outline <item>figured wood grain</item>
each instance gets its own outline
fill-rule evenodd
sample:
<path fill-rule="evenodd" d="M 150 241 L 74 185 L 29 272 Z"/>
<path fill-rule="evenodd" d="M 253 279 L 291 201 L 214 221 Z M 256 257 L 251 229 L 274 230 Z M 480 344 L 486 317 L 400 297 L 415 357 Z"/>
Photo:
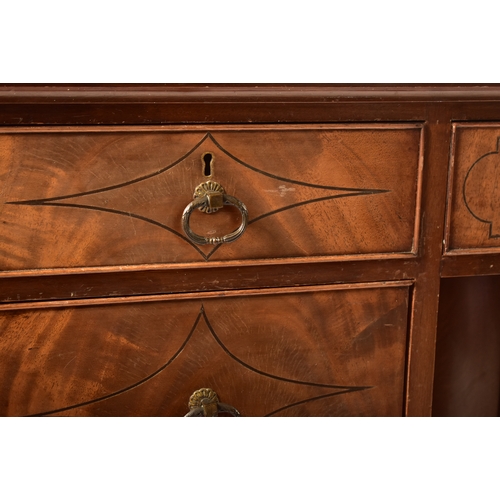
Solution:
<path fill-rule="evenodd" d="M 195 133 L 225 128 L 235 129 L 277 128 L 294 131 L 326 126 L 336 129 L 373 128 L 375 124 L 394 127 L 394 123 L 423 124 L 423 147 L 420 148 L 422 182 L 420 208 L 417 202 L 412 253 L 358 253 L 269 259 L 203 261 L 197 256 L 192 262 L 64 267 L 67 263 L 56 261 L 57 268 L 22 268 L 15 265 L 7 272 L 0 264 L 0 298 L 4 314 L 16 314 L 19 322 L 16 332 L 21 336 L 30 331 L 34 314 L 56 311 L 54 323 L 62 322 L 66 313 L 102 308 L 138 308 L 143 295 L 167 294 L 165 303 L 175 304 L 175 294 L 192 294 L 193 303 L 212 291 L 222 295 L 230 290 L 241 292 L 249 288 L 294 287 L 310 284 L 351 283 L 412 278 L 409 347 L 403 390 L 406 415 L 431 415 L 437 310 L 440 296 L 440 277 L 498 274 L 498 247 L 485 246 L 477 226 L 481 221 L 468 223 L 458 208 L 461 230 L 455 234 L 468 236 L 472 229 L 473 241 L 450 246 L 449 230 L 443 229 L 448 168 L 451 164 L 448 194 L 453 194 L 455 167 L 469 154 L 465 146 L 462 150 L 452 147 L 456 162 L 449 159 L 452 134 L 457 145 L 457 138 L 465 129 L 475 144 L 486 129 L 500 128 L 500 86 L 364 85 L 365 86 L 299 85 L 231 86 L 231 85 L 199 85 L 116 86 L 110 85 L 63 86 L 0 86 L 0 122 L 6 136 L 19 132 L 43 135 L 52 132 L 56 144 L 59 137 L 75 132 L 68 125 L 86 125 L 76 132 L 129 134 L 126 125 L 163 134 L 174 129 Z M 436 372 L 439 378 L 458 359 L 470 367 L 475 363 L 467 354 L 468 349 L 476 360 L 484 359 L 493 336 L 483 335 L 479 358 L 476 349 L 466 347 L 474 340 L 474 332 L 466 323 L 473 315 L 467 315 L 476 297 L 467 298 L 468 285 L 460 280 L 452 281 L 458 296 L 463 296 L 457 320 L 452 308 L 446 308 L 452 295 L 442 288 L 443 304 L 440 310 L 440 325 L 455 325 L 460 338 L 457 352 L 453 326 L 437 338 L 439 351 Z M 371 389 L 330 396 L 327 393 L 309 395 L 306 403 L 290 400 L 275 415 L 347 414 L 343 397 L 351 401 L 348 408 L 361 407 Z M 484 298 L 478 321 L 494 318 L 495 295 Z M 201 319 L 190 340 L 196 340 L 201 347 L 212 332 Z M 19 237 L 26 238 L 27 233 L 10 230 L 11 242 L 0 227 L 0 244 L 9 247 Z M 453 395 L 452 405 L 460 401 L 460 391 L 465 390 L 457 376 L 450 385 Z M 38 242 L 25 239 L 27 247 L 11 252 L 9 259 L 26 250 L 39 253 Z M 27 400 L 45 384 L 23 386 Z M 23 374 L 39 382 L 47 375 L 26 375 L 30 362 L 21 362 Z M 110 161 L 96 175 L 105 176 L 107 169 L 119 171 Z M 79 166 L 83 181 L 93 183 L 83 165 Z M 453 198 L 448 199 L 447 227 L 449 228 Z M 490 141 L 478 154 L 494 151 Z M 6 191 L 5 177 L 0 178 L 0 194 Z M 66 221 L 70 233 L 85 238 Z M 91 305 L 113 297 L 107 306 Z M 9 348 L 1 352 L 4 359 L 10 359 Z M 83 406 L 71 410 L 84 415 Z M 488 369 L 496 369 L 489 356 Z M 58 248 L 64 245 L 59 238 L 54 242 Z M 10 391 L 9 381 L 3 383 L 5 391 Z M 105 399 L 93 405 L 112 404 Z M 216 355 L 219 344 L 209 347 Z M 446 253 L 442 256 L 443 240 L 446 240 Z M 161 295 L 150 306 L 161 304 Z M 68 149 L 61 159 L 72 157 Z M 102 262 L 102 253 L 93 258 Z M 51 225 L 52 219 L 39 222 Z M 228 403 L 222 390 L 221 399 Z"/>
<path fill-rule="evenodd" d="M 2 311 L 0 315 L 0 412 L 5 415 L 51 414 L 72 415 L 185 415 L 190 394 L 201 387 L 213 387 L 223 401 L 234 406 L 244 415 L 402 415 L 403 391 L 407 336 L 408 286 L 344 290 L 315 290 L 293 293 L 258 294 L 134 304 L 107 304 L 34 310 Z M 320 399 L 325 402 L 318 414 L 317 403 Z"/>
<path fill-rule="evenodd" d="M 499 252 L 500 246 L 500 124 L 455 124 L 453 131 L 453 148 L 448 199 L 447 251 L 452 253 L 485 252 Z"/>
<path fill-rule="evenodd" d="M 420 129 L 415 125 L 350 128 L 326 127 L 299 129 L 219 129 L 212 131 L 192 130 L 108 132 L 7 133 L 0 135 L 1 229 L 0 255 L 2 270 L 40 268 L 98 266 L 288 257 L 414 252 L 418 230 L 418 190 L 420 167 Z M 227 193 L 243 201 L 250 212 L 249 225 L 243 237 L 231 244 L 198 246 L 187 239 L 181 227 L 181 216 L 196 186 L 208 179 L 203 174 L 201 156 L 208 152 L 214 156 L 212 179 L 223 185 Z M 214 215 L 193 213 L 190 226 L 196 233 L 211 236 L 227 234 L 240 224 L 239 210 L 230 206 Z"/>

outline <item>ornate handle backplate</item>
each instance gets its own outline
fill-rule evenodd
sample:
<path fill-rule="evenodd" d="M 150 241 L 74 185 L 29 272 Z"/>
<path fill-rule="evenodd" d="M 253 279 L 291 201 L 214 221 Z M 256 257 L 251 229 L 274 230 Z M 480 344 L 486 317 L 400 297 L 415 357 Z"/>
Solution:
<path fill-rule="evenodd" d="M 184 232 L 191 241 L 198 245 L 228 243 L 236 240 L 242 235 L 246 228 L 248 221 L 248 212 L 246 207 L 241 201 L 234 197 L 226 194 L 224 188 L 219 184 L 213 181 L 208 181 L 197 186 L 193 195 L 194 199 L 185 209 L 182 216 L 182 223 Z M 204 237 L 193 232 L 190 227 L 189 222 L 191 214 L 196 207 L 201 211 L 210 214 L 216 212 L 225 205 L 232 205 L 237 207 L 241 213 L 242 221 L 239 227 L 234 231 L 226 235 L 217 237 Z"/>
<path fill-rule="evenodd" d="M 237 417 L 241 416 L 237 409 L 227 404 L 220 403 L 217 394 L 211 388 L 203 388 L 194 392 L 190 397 L 189 404 L 190 411 L 184 417 L 217 417 L 220 412 L 229 413 L 234 416 Z"/>

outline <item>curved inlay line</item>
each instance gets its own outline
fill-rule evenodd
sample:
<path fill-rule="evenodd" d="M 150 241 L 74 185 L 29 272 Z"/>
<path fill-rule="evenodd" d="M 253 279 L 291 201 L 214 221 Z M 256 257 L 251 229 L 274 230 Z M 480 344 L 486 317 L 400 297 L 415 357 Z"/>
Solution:
<path fill-rule="evenodd" d="M 44 204 L 49 201 L 54 201 L 84 196 L 108 191 L 121 188 L 129 185 L 143 181 L 161 174 L 177 165 L 185 159 L 197 149 L 209 136 L 209 134 L 205 134 L 205 136 L 189 151 L 169 165 L 153 173 L 144 175 L 128 181 L 114 185 L 83 192 L 60 196 L 42 199 L 25 200 L 23 201 L 6 202 L 6 204 L 33 204 L 35 205 Z"/>
<path fill-rule="evenodd" d="M 293 407 L 308 403 L 314 401 L 319 400 L 330 397 L 344 394 L 352 392 L 355 392 L 370 389 L 373 387 L 359 387 L 361 388 L 353 387 L 355 388 L 343 390 L 336 392 L 323 395 L 306 399 L 280 408 L 269 413 L 264 416 L 268 417 Z"/>
<path fill-rule="evenodd" d="M 99 211 L 127 217 L 131 217 L 156 226 L 169 232 L 180 238 L 187 243 L 193 248 L 207 261 L 223 245 L 218 243 L 207 255 L 196 245 L 183 235 L 166 225 L 157 221 L 134 213 L 108 208 L 91 205 L 87 205 L 72 203 L 65 203 L 49 202 L 43 201 L 43 203 L 37 203 L 31 202 L 27 203 L 19 202 L 9 202 L 9 204 L 16 204 L 37 205 L 76 208 Z M 294 204 L 263 214 L 247 223 L 251 224 L 269 216 L 301 206 L 313 203 L 325 201 L 338 198 L 367 195 L 368 194 L 377 194 L 387 192 L 386 190 L 373 190 L 370 192 L 360 192 L 346 193 L 308 200 Z"/>
<path fill-rule="evenodd" d="M 482 222 L 488 223 L 492 221 L 482 219 L 475 214 L 470 207 L 467 201 L 466 188 L 468 179 L 471 172 L 478 163 L 486 157 L 492 155 L 498 154 L 498 151 L 494 151 L 485 154 L 475 161 L 468 171 L 465 177 L 463 185 L 463 197 L 466 207 L 472 216 L 478 220 Z"/>
<path fill-rule="evenodd" d="M 203 305 L 202 304 L 192 328 L 183 343 L 173 356 L 163 365 L 153 373 L 133 384 L 109 394 L 87 401 L 61 408 L 29 415 L 27 416 L 45 416 L 53 414 L 60 413 L 106 400 L 132 390 L 144 384 L 164 371 L 180 354 L 185 348 L 192 337 L 202 316 L 211 334 L 219 345 L 228 356 L 242 366 L 260 375 L 276 380 L 290 383 L 310 386 L 315 387 L 324 387 L 334 389 L 339 389 L 339 391 L 297 402 L 287 406 L 271 412 L 268 416 L 293 406 L 318 399 L 345 393 L 364 390 L 373 388 L 370 386 L 344 386 L 303 381 L 286 378 L 271 374 L 255 368 L 241 360 L 231 352 L 219 338 L 209 321 Z"/>
<path fill-rule="evenodd" d="M 372 189 L 360 188 L 350 188 L 334 186 L 327 186 L 318 184 L 314 184 L 295 180 L 269 173 L 259 169 L 243 161 L 238 158 L 221 146 L 219 142 L 215 140 L 211 133 L 207 134 L 216 146 L 225 154 L 238 163 L 247 168 L 258 173 L 271 178 L 295 184 L 313 188 L 331 190 L 350 191 L 354 191 L 369 192 L 373 191 Z"/>
<path fill-rule="evenodd" d="M 323 197 L 304 201 L 289 205 L 273 211 L 264 214 L 249 221 L 248 224 L 251 224 L 269 216 L 288 210 L 301 206 L 313 203 L 325 201 L 333 199 L 346 197 L 361 196 L 373 194 L 378 194 L 388 192 L 388 190 L 373 190 L 369 191 L 358 191 Z"/>
<path fill-rule="evenodd" d="M 152 219 L 130 212 L 122 211 L 114 209 L 88 205 L 68 203 L 60 203 L 50 202 L 39 204 L 43 206 L 52 206 L 74 208 L 93 210 L 110 213 L 127 217 L 128 218 L 134 218 L 149 223 L 168 231 L 176 236 L 177 236 L 194 248 L 205 260 L 208 260 L 207 255 L 196 245 L 183 235 L 166 225 Z"/>
<path fill-rule="evenodd" d="M 168 226 L 157 221 L 134 213 L 96 206 L 73 203 L 57 203 L 58 201 L 70 199 L 117 189 L 146 180 L 161 174 L 179 164 L 197 149 L 208 139 L 223 153 L 244 167 L 267 177 L 294 184 L 312 188 L 342 191 L 344 194 L 323 197 L 292 204 L 261 215 L 250 221 L 249 224 L 281 212 L 305 205 L 343 197 L 367 195 L 385 193 L 390 191 L 379 189 L 352 188 L 329 186 L 304 182 L 272 174 L 259 169 L 241 160 L 221 146 L 211 133 L 207 132 L 199 142 L 186 153 L 167 166 L 155 172 L 141 176 L 131 180 L 110 186 L 72 194 L 48 198 L 5 202 L 6 204 L 21 205 L 35 205 L 62 206 L 107 212 L 128 217 L 132 217 L 154 225 L 168 231 L 181 239 L 192 247 L 207 261 L 220 248 L 221 244 L 217 245 L 208 253 L 203 252 L 200 248 L 183 235 Z"/>
<path fill-rule="evenodd" d="M 71 198 L 84 196 L 117 189 L 136 183 L 140 182 L 161 174 L 169 170 L 180 163 L 190 155 L 198 148 L 209 138 L 219 150 L 238 163 L 243 166 L 262 175 L 275 179 L 286 182 L 307 187 L 330 190 L 335 190 L 352 192 L 352 191 L 370 194 L 377 192 L 388 192 L 383 190 L 377 190 L 362 188 L 350 188 L 335 186 L 328 186 L 309 183 L 271 174 L 255 167 L 238 158 L 228 151 L 215 140 L 212 134 L 208 131 L 204 136 L 197 144 L 186 153 L 170 164 L 155 172 L 141 176 L 125 182 L 97 189 L 49 198 L 6 202 L 6 204 L 40 204 L 44 202 L 61 200 Z"/>
<path fill-rule="evenodd" d="M 467 200 L 467 195 L 466 190 L 467 182 L 472 171 L 480 161 L 489 156 L 499 154 L 500 150 L 500 137 L 497 137 L 497 150 L 493 151 L 487 153 L 478 158 L 468 170 L 464 180 L 462 188 L 462 192 L 464 203 L 466 207 L 469 212 L 473 217 L 481 222 L 489 224 L 489 238 L 496 238 L 500 237 L 500 235 L 493 235 L 492 233 L 493 229 L 492 220 L 488 220 L 481 218 L 474 213 Z"/>
<path fill-rule="evenodd" d="M 193 334 L 202 316 L 202 312 L 200 311 L 190 332 L 183 343 L 177 351 L 167 362 L 154 372 L 143 379 L 131 385 L 110 394 L 105 395 L 95 399 L 79 403 L 65 407 L 35 414 L 27 415 L 28 416 L 46 416 L 52 414 L 59 413 L 92 404 L 106 400 L 134 389 L 150 380 L 159 374 L 164 370 L 176 359 L 186 346 Z"/>
<path fill-rule="evenodd" d="M 248 224 L 249 225 L 265 218 L 276 214 L 282 212 L 302 206 L 318 202 L 327 201 L 333 199 L 346 197 L 361 196 L 371 194 L 378 194 L 388 192 L 388 190 L 373 190 L 370 192 L 358 192 L 346 193 L 308 200 L 289 205 L 281 208 L 261 215 L 249 221 Z M 222 246 L 222 242 L 213 248 L 206 256 L 207 262 L 214 253 Z"/>
<path fill-rule="evenodd" d="M 216 334 L 214 329 L 210 323 L 203 307 L 202 306 L 201 312 L 208 327 L 215 340 L 224 351 L 235 361 L 244 367 L 260 375 L 270 378 L 285 382 L 316 387 L 324 387 L 338 389 L 346 389 L 349 391 L 353 389 L 358 390 L 362 390 L 372 388 L 371 386 L 362 387 L 360 386 L 345 386 L 319 383 L 302 381 L 279 376 L 268 373 L 253 367 L 240 359 L 229 351 L 229 350 Z"/>

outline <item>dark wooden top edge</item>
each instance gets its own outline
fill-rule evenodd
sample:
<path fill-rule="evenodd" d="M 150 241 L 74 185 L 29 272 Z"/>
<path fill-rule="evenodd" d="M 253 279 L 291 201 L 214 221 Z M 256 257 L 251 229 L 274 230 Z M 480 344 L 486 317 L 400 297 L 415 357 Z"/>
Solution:
<path fill-rule="evenodd" d="M 388 84 L 366 85 L 328 85 L 322 84 L 294 85 L 276 84 L 271 85 L 177 84 L 94 85 L 32 84 L 2 84 L 0 88 L 0 104 L 22 104 L 47 103 L 56 104 L 115 103 L 201 103 L 245 102 L 250 103 L 295 102 L 299 103 L 316 102 L 400 101 L 438 102 L 479 101 L 493 101 L 500 100 L 500 84 L 487 85 L 477 84 L 438 85 L 428 84 L 406 85 Z"/>

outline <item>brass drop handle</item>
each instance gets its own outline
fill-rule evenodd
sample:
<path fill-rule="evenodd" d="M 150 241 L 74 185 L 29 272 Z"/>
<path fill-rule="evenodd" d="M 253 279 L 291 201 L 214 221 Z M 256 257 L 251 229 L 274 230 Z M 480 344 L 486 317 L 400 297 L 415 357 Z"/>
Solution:
<path fill-rule="evenodd" d="M 223 412 L 225 413 L 229 413 L 235 417 L 241 416 L 237 409 L 227 404 L 220 403 L 217 394 L 211 388 L 203 388 L 194 392 L 190 397 L 189 404 L 190 411 L 184 417 L 217 417 L 219 413 Z"/>
<path fill-rule="evenodd" d="M 246 228 L 248 221 L 248 211 L 245 205 L 241 201 L 234 197 L 226 194 L 224 188 L 219 184 L 213 181 L 209 181 L 199 185 L 195 190 L 193 197 L 194 199 L 185 209 L 182 216 L 182 223 L 184 232 L 191 241 L 198 245 L 228 243 L 236 240 L 242 235 Z M 216 212 L 225 205 L 232 205 L 237 207 L 241 213 L 242 221 L 239 227 L 234 231 L 224 236 L 212 237 L 204 237 L 193 232 L 190 227 L 189 222 L 191 214 L 196 207 L 201 211 L 210 214 Z"/>

